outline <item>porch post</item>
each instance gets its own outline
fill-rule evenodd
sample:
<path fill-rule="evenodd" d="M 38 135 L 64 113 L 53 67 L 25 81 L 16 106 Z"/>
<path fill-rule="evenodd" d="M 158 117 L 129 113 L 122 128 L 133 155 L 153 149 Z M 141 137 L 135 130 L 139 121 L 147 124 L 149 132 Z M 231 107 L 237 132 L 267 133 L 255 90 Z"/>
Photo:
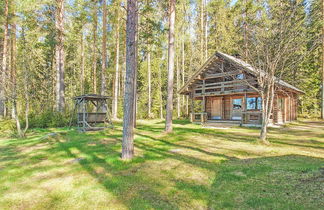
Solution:
<path fill-rule="evenodd" d="M 242 111 L 243 110 L 241 121 L 241 125 L 245 124 L 246 123 L 248 119 L 247 120 L 248 114 L 246 113 L 247 107 L 247 94 L 245 91 L 244 96 L 244 98 L 242 103 L 243 107 Z"/>
<path fill-rule="evenodd" d="M 205 79 L 203 79 L 203 86 L 202 91 L 203 99 L 202 108 L 202 112 L 205 112 L 206 111 L 205 107 L 206 103 L 205 98 Z"/>
<path fill-rule="evenodd" d="M 203 97 L 202 108 L 202 112 L 206 112 L 206 100 L 204 95 Z"/>
<path fill-rule="evenodd" d="M 190 122 L 193 122 L 194 120 L 194 103 L 193 92 L 191 92 L 189 96 L 190 98 Z"/>

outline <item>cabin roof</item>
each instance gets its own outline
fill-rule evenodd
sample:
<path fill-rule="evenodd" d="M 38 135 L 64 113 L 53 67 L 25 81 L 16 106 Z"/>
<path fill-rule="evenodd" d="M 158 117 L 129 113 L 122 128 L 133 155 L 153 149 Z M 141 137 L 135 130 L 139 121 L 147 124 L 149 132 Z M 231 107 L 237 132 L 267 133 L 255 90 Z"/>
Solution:
<path fill-rule="evenodd" d="M 261 70 L 262 71 L 259 71 L 254 68 L 249 64 L 240 59 L 218 51 L 210 57 L 201 67 L 200 69 L 199 69 L 195 72 L 193 74 L 189 79 L 179 91 L 179 93 L 184 94 L 186 89 L 195 82 L 195 80 L 198 76 L 206 71 L 213 63 L 218 61 L 221 59 L 225 60 L 229 62 L 237 65 L 241 67 L 246 71 L 254 75 L 259 74 L 257 73 L 265 74 L 265 72 Z M 276 84 L 280 85 L 287 88 L 297 92 L 300 93 L 304 93 L 303 91 L 286 82 L 282 80 L 276 80 Z"/>

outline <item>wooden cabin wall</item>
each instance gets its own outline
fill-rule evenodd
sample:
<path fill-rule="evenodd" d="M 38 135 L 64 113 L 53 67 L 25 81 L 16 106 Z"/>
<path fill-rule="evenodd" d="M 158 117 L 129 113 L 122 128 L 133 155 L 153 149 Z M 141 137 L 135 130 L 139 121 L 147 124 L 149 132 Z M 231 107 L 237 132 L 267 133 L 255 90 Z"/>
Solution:
<path fill-rule="evenodd" d="M 226 120 L 230 120 L 231 118 L 232 107 L 231 102 L 231 96 L 224 96 L 224 107 L 225 105 L 224 112 L 224 119 Z"/>
<path fill-rule="evenodd" d="M 273 111 L 272 115 L 269 122 L 278 123 L 283 123 L 295 120 L 297 119 L 297 114 L 298 98 L 297 94 L 288 93 L 290 94 L 276 94 L 274 98 Z M 232 100 L 236 98 L 243 98 L 243 106 L 246 106 L 246 101 L 245 103 L 244 95 L 226 95 L 224 96 L 214 96 L 206 97 L 206 109 L 205 109 L 208 114 L 208 119 L 211 119 L 211 116 L 213 103 L 212 101 L 216 99 L 222 99 L 222 120 L 231 120 L 232 118 L 233 107 L 232 106 Z M 258 97 L 258 95 L 254 94 L 247 94 L 247 97 Z M 283 100 L 283 106 L 281 109 L 279 100 Z"/>
<path fill-rule="evenodd" d="M 272 118 L 271 116 L 273 123 L 278 123 L 278 102 L 277 104 L 278 100 L 278 96 L 276 95 L 275 95 L 273 103 L 273 105 Z"/>
<path fill-rule="evenodd" d="M 274 99 L 273 110 L 273 116 L 272 114 L 273 122 L 276 123 L 282 123 L 289 122 L 295 120 L 297 120 L 297 114 L 298 98 L 297 94 L 287 93 L 283 94 L 276 94 Z M 279 101 L 280 99 L 284 100 L 284 106 L 282 110 L 281 110 L 279 106 L 280 106 Z"/>

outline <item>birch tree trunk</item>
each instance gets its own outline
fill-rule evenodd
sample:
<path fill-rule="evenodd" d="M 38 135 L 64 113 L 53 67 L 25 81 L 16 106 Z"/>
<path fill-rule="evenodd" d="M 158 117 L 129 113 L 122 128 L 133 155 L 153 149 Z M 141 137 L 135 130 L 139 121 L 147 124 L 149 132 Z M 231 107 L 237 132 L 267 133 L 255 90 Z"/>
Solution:
<path fill-rule="evenodd" d="M 15 22 L 13 22 L 11 28 L 12 26 L 12 33 L 11 31 L 12 36 L 12 40 L 11 45 L 12 43 L 11 52 L 11 76 L 12 92 L 12 97 L 11 95 L 12 102 L 12 109 L 13 119 L 15 119 L 17 130 L 17 132 L 19 137 L 23 137 L 24 135 L 23 131 L 22 131 L 17 110 L 17 80 L 16 57 L 16 51 L 17 47 L 16 42 L 16 26 Z M 12 20 L 15 21 L 15 19 Z"/>
<path fill-rule="evenodd" d="M 182 42 L 181 46 L 182 56 L 181 64 L 182 68 L 181 66 L 182 76 L 182 86 L 184 86 L 185 82 L 185 48 L 184 43 L 185 45 L 184 34 L 185 33 L 183 30 Z M 182 98 L 183 103 L 182 104 L 184 109 L 185 105 L 185 95 L 183 95 Z"/>
<path fill-rule="evenodd" d="M 120 31 L 119 22 L 120 24 L 119 17 L 119 8 L 117 8 L 117 21 L 116 28 L 116 50 L 115 69 L 115 75 L 113 92 L 113 96 L 112 113 L 112 117 L 113 119 L 117 119 L 118 107 L 118 100 L 119 82 L 119 64 L 120 44 L 119 40 L 120 36 Z"/>
<path fill-rule="evenodd" d="M 5 86 L 7 67 L 7 48 L 9 36 L 8 29 L 8 18 L 9 8 L 9 4 L 8 0 L 5 0 L 4 16 L 5 16 L 4 30 L 3 49 L 2 67 L 0 77 L 0 119 L 4 117 L 5 107 Z"/>
<path fill-rule="evenodd" d="M 173 104 L 173 90 L 174 70 L 174 61 L 175 53 L 174 49 L 175 33 L 175 1 L 177 0 L 170 0 L 169 21 L 169 37 L 168 58 L 168 76 L 167 97 L 166 118 L 165 132 L 166 131 L 167 133 L 172 132 L 172 124 Z"/>
<path fill-rule="evenodd" d="M 179 56 L 177 56 L 176 63 L 176 86 L 177 94 L 176 92 L 177 96 L 177 118 L 179 119 L 181 114 L 180 109 L 180 94 L 178 92 L 180 88 L 180 71 L 179 60 Z"/>
<path fill-rule="evenodd" d="M 132 159 L 134 155 L 134 142 L 133 144 L 134 136 L 134 116 L 135 109 L 134 102 L 135 94 L 134 90 L 136 77 L 137 66 L 136 55 L 137 45 L 136 39 L 138 19 L 137 20 L 138 11 L 137 4 L 137 0 L 127 0 L 127 12 L 126 35 L 126 77 L 125 84 L 124 107 L 123 128 L 122 151 L 122 159 L 127 160 Z"/>
<path fill-rule="evenodd" d="M 268 75 L 264 84 L 263 82 L 263 91 L 259 92 L 262 100 L 262 119 L 260 135 L 260 142 L 264 144 L 269 145 L 270 144 L 268 140 L 267 139 L 267 129 L 272 111 L 273 109 L 273 103 L 275 91 L 274 73 L 271 73 L 271 75 Z"/>
<path fill-rule="evenodd" d="M 107 67 L 107 47 L 106 49 L 107 41 L 107 9 L 106 0 L 104 0 L 102 1 L 103 11 L 103 15 L 102 20 L 103 26 L 102 49 L 102 59 L 101 78 L 101 89 L 100 94 L 102 95 L 106 95 L 106 79 L 105 75 Z"/>
<path fill-rule="evenodd" d="M 17 50 L 16 39 L 16 28 L 14 8 L 12 9 L 13 13 L 13 20 L 11 26 L 11 66 L 10 70 L 11 70 L 10 76 L 11 84 L 11 92 L 12 110 L 12 118 L 15 119 L 16 117 L 16 113 L 14 109 L 15 103 L 17 99 L 16 94 L 16 54 Z"/>
<path fill-rule="evenodd" d="M 56 12 L 56 27 L 57 33 L 56 54 L 56 109 L 59 113 L 64 111 L 65 103 L 65 93 L 64 72 L 64 0 L 56 0 L 57 5 Z"/>

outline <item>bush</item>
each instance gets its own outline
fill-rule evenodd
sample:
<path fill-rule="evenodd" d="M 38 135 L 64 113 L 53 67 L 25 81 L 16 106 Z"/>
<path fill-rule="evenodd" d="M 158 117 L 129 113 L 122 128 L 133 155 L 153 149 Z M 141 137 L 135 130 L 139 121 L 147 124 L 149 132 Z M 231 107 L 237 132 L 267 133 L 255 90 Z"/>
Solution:
<path fill-rule="evenodd" d="M 6 119 L 4 120 L 0 120 L 0 136 L 10 136 L 16 132 L 16 125 L 14 120 L 10 120 Z"/>
<path fill-rule="evenodd" d="M 64 127 L 69 125 L 70 115 L 67 113 L 54 112 L 50 111 L 45 111 L 47 112 L 39 113 L 31 113 L 29 116 L 29 128 L 39 128 L 58 127 Z M 25 121 L 24 117 L 21 117 L 22 121 L 22 126 L 24 127 L 26 122 Z"/>

